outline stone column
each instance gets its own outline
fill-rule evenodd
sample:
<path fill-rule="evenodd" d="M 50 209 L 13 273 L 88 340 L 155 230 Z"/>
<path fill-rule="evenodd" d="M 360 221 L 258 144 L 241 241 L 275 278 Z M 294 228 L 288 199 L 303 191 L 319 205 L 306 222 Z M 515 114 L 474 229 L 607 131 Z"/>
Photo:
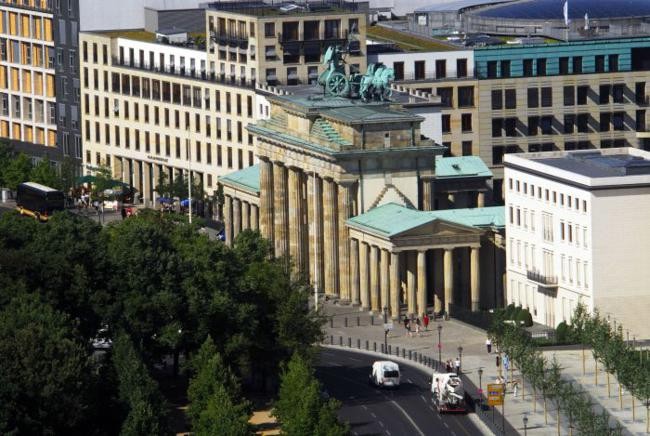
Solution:
<path fill-rule="evenodd" d="M 400 261 L 399 256 L 399 252 L 391 252 L 390 255 L 390 312 L 393 319 L 400 319 L 400 296 L 401 286 L 399 270 Z"/>
<path fill-rule="evenodd" d="M 444 295 L 445 313 L 449 315 L 449 305 L 453 303 L 453 249 L 444 249 Z"/>
<path fill-rule="evenodd" d="M 371 307 L 372 311 L 381 311 L 381 305 L 379 291 L 379 270 L 378 266 L 379 262 L 379 250 L 377 246 L 370 246 L 370 285 Z"/>
<path fill-rule="evenodd" d="M 325 272 L 324 289 L 327 294 L 334 295 L 339 295 L 339 283 L 338 240 L 338 210 L 336 184 L 332 179 L 323 179 L 324 191 L 323 210 L 324 232 L 323 246 L 324 250 L 324 268 Z"/>
<path fill-rule="evenodd" d="M 250 208 L 250 226 L 251 230 L 259 230 L 259 223 L 258 206 L 251 203 Z"/>
<path fill-rule="evenodd" d="M 338 185 L 338 228 L 339 250 L 339 258 L 340 296 L 342 300 L 350 301 L 349 254 L 349 231 L 346 225 L 347 218 L 352 217 L 353 205 L 353 200 L 352 196 L 353 190 L 353 183 L 345 182 Z"/>
<path fill-rule="evenodd" d="M 323 287 L 324 275 L 323 246 L 323 213 L 322 180 L 315 174 L 310 174 L 307 186 L 308 191 L 307 202 L 309 226 L 309 262 L 310 280 L 321 289 Z"/>
<path fill-rule="evenodd" d="M 143 198 L 142 179 L 142 162 L 138 160 L 133 160 L 134 168 L 134 186 L 137 191 L 138 196 L 141 200 Z"/>
<path fill-rule="evenodd" d="M 360 241 L 360 249 L 359 264 L 360 274 L 360 298 L 361 306 L 362 310 L 369 310 L 370 306 L 369 283 L 368 256 L 369 246 L 365 243 Z"/>
<path fill-rule="evenodd" d="M 389 253 L 386 249 L 382 249 L 380 259 L 380 284 L 381 306 L 382 312 L 384 307 L 388 308 L 390 307 L 389 296 L 390 292 L 389 273 Z"/>
<path fill-rule="evenodd" d="M 242 212 L 241 210 L 242 218 L 242 230 L 248 230 L 251 228 L 250 219 L 250 203 L 246 202 L 247 201 L 242 201 L 241 206 Z"/>
<path fill-rule="evenodd" d="M 260 221 L 259 225 L 262 236 L 272 242 L 274 239 L 274 216 L 273 212 L 274 202 L 273 171 L 273 164 L 265 157 L 259 157 L 260 173 L 260 200 L 259 205 L 261 214 L 259 220 Z"/>
<path fill-rule="evenodd" d="M 436 260 L 440 251 L 432 250 L 431 256 L 432 260 L 431 268 L 433 275 L 432 283 L 432 287 L 434 290 L 434 312 L 439 314 L 442 310 L 442 300 L 439 285 L 439 271 L 436 264 Z"/>
<path fill-rule="evenodd" d="M 479 247 L 472 247 L 470 255 L 470 279 L 471 283 L 470 287 L 471 291 L 471 307 L 472 311 L 480 311 L 480 261 L 479 257 L 480 251 Z"/>
<path fill-rule="evenodd" d="M 115 156 L 114 157 L 112 161 L 113 166 L 112 173 L 114 179 L 118 180 L 122 180 L 123 164 L 122 160 L 123 158 Z"/>
<path fill-rule="evenodd" d="M 233 198 L 232 201 L 233 205 L 232 207 L 233 237 L 233 242 L 238 236 L 242 229 L 241 201 L 237 198 Z"/>
<path fill-rule="evenodd" d="M 292 167 L 288 169 L 288 195 L 289 227 L 289 246 L 291 259 L 293 263 L 294 272 L 300 275 L 304 270 L 304 254 L 303 231 L 303 219 L 302 190 L 301 176 L 300 169 Z"/>
<path fill-rule="evenodd" d="M 426 264 L 426 250 L 419 250 L 417 253 L 417 312 L 418 316 L 422 316 L 426 312 L 427 306 L 427 287 Z"/>
<path fill-rule="evenodd" d="M 416 314 L 416 264 L 416 257 L 414 251 L 406 251 L 407 267 L 407 294 L 408 314 Z"/>
<path fill-rule="evenodd" d="M 486 207 L 485 206 L 485 192 L 478 192 L 477 195 L 477 207 L 480 208 Z"/>
<path fill-rule="evenodd" d="M 273 169 L 274 195 L 274 232 L 275 254 L 278 258 L 289 254 L 288 249 L 288 219 L 287 184 L 287 170 L 281 162 L 273 162 Z"/>
<path fill-rule="evenodd" d="M 421 178 L 422 188 L 422 206 L 423 210 L 428 211 L 433 210 L 432 186 L 432 179 L 426 178 Z"/>
<path fill-rule="evenodd" d="M 359 306 L 360 302 L 360 282 L 359 259 L 359 240 L 351 238 L 350 241 L 350 269 L 351 301 L 354 306 Z"/>
<path fill-rule="evenodd" d="M 131 159 L 123 158 L 122 175 L 122 182 L 131 185 L 132 163 Z"/>
<path fill-rule="evenodd" d="M 160 180 L 160 178 L 161 170 L 160 165 L 154 163 L 150 165 L 152 165 L 153 171 L 152 178 L 151 182 L 154 189 L 158 184 Z M 162 196 L 162 193 L 154 191 L 152 200 L 155 204 L 156 199 L 161 196 Z"/>
<path fill-rule="evenodd" d="M 143 205 L 146 207 L 151 207 L 150 204 L 153 200 L 150 195 L 151 187 L 153 184 L 151 178 L 151 172 L 150 167 L 152 166 L 148 163 L 143 161 L 142 164 L 142 171 L 143 175 L 142 180 L 142 190 L 141 194 L 143 199 Z"/>
<path fill-rule="evenodd" d="M 232 246 L 233 242 L 233 200 L 231 196 L 227 195 L 224 198 L 224 216 L 225 236 L 227 246 Z"/>

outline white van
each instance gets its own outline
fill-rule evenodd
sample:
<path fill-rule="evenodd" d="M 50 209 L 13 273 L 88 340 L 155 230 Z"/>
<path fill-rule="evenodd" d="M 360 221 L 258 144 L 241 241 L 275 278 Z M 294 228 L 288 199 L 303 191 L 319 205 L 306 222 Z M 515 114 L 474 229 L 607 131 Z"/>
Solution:
<path fill-rule="evenodd" d="M 369 383 L 376 386 L 383 387 L 390 387 L 397 388 L 400 384 L 400 371 L 397 363 L 390 361 L 375 361 L 372 366 L 372 371 L 369 377 Z"/>

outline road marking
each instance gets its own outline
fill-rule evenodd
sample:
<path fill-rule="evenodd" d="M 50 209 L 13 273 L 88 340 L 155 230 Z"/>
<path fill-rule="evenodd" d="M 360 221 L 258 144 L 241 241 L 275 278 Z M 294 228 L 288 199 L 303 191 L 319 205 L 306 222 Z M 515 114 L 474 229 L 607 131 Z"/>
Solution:
<path fill-rule="evenodd" d="M 420 395 L 420 397 L 424 402 L 428 404 L 426 401 L 425 397 L 422 395 Z"/>
<path fill-rule="evenodd" d="M 379 425 L 383 428 L 384 428 L 384 424 L 380 421 L 378 421 Z"/>
<path fill-rule="evenodd" d="M 414 383 L 413 382 L 410 378 L 406 380 L 410 383 Z"/>
<path fill-rule="evenodd" d="M 413 420 L 403 408 L 396 402 L 392 400 L 390 402 L 395 405 L 411 424 L 421 436 L 425 436 L 425 434 L 424 434 Z"/>
<path fill-rule="evenodd" d="M 452 436 L 456 436 L 456 433 L 453 431 L 451 431 Z"/>
<path fill-rule="evenodd" d="M 377 417 L 375 413 L 371 412 L 370 415 L 374 418 L 376 419 Z"/>
<path fill-rule="evenodd" d="M 449 428 L 448 424 L 445 422 L 443 422 L 443 425 L 447 428 Z"/>
<path fill-rule="evenodd" d="M 386 434 L 389 436 L 391 436 L 391 434 L 389 430 L 386 430 Z"/>
<path fill-rule="evenodd" d="M 368 406 L 362 405 L 361 406 L 364 410 L 368 410 L 367 407 Z"/>
<path fill-rule="evenodd" d="M 461 422 L 455 415 L 453 418 L 458 424 L 458 425 L 463 431 L 467 436 L 471 436 L 470 434 L 465 427 Z"/>
<path fill-rule="evenodd" d="M 348 359 L 355 362 L 360 362 L 361 364 L 362 360 L 350 357 Z"/>

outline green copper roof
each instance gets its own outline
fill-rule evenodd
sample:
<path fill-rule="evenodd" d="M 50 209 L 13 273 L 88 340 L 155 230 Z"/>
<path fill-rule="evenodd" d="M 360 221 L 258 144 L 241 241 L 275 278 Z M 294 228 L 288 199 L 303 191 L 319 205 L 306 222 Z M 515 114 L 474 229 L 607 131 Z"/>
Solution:
<path fill-rule="evenodd" d="M 389 203 L 370 210 L 363 214 L 348 219 L 347 223 L 353 227 L 366 229 L 373 233 L 388 237 L 394 236 L 438 219 L 471 227 L 482 228 L 505 228 L 504 206 L 481 208 L 429 211 L 422 211 L 411 209 L 395 203 Z"/>
<path fill-rule="evenodd" d="M 248 191 L 259 193 L 260 189 L 260 184 L 259 165 L 254 165 L 238 171 L 233 172 L 219 178 L 219 181 L 232 185 L 234 185 Z"/>
<path fill-rule="evenodd" d="M 372 123 L 399 122 L 409 122 L 422 121 L 423 118 L 410 112 L 396 109 L 385 106 L 367 105 L 363 106 L 359 105 L 343 107 L 333 109 L 321 110 L 322 116 L 345 123 L 352 124 L 361 123 L 365 124 Z"/>
<path fill-rule="evenodd" d="M 437 157 L 435 164 L 435 173 L 437 178 L 473 177 L 484 177 L 491 178 L 493 175 L 480 157 L 476 156 L 463 156 L 461 157 Z"/>

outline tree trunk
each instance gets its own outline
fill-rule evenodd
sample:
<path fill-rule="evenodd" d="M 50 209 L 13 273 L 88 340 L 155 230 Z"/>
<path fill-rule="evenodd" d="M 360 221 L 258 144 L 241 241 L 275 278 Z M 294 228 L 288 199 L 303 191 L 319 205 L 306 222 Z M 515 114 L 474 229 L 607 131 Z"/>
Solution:
<path fill-rule="evenodd" d="M 610 383 L 610 375 L 609 371 L 606 372 L 607 380 L 607 384 L 608 398 L 612 397 L 611 396 Z"/>
<path fill-rule="evenodd" d="M 621 410 L 623 410 L 622 390 L 622 385 L 621 387 L 620 380 L 618 385 L 619 397 L 619 405 Z"/>
<path fill-rule="evenodd" d="M 544 411 L 545 425 L 548 425 L 547 408 L 547 401 L 545 393 L 543 393 L 544 407 Z"/>
<path fill-rule="evenodd" d="M 594 365 L 595 371 L 595 375 L 594 373 L 595 379 L 595 386 L 599 385 L 598 384 L 598 367 L 597 363 L 599 362 L 597 360 L 594 356 L 594 361 L 595 367 Z"/>
<path fill-rule="evenodd" d="M 534 390 L 533 395 L 533 401 L 534 413 L 536 413 L 536 387 L 534 387 L 533 392 Z"/>
<path fill-rule="evenodd" d="M 525 400 L 525 381 L 522 373 L 522 379 L 521 377 L 522 383 L 522 400 Z"/>
<path fill-rule="evenodd" d="M 557 436 L 561 436 L 560 430 L 561 428 L 561 423 L 560 408 L 558 403 L 557 412 Z"/>
<path fill-rule="evenodd" d="M 631 393 L 632 399 L 632 419 L 634 423 L 636 418 L 635 413 L 635 395 Z"/>
<path fill-rule="evenodd" d="M 582 367 L 583 375 L 584 377 L 586 373 L 585 360 L 585 348 L 583 343 L 582 348 Z"/>

